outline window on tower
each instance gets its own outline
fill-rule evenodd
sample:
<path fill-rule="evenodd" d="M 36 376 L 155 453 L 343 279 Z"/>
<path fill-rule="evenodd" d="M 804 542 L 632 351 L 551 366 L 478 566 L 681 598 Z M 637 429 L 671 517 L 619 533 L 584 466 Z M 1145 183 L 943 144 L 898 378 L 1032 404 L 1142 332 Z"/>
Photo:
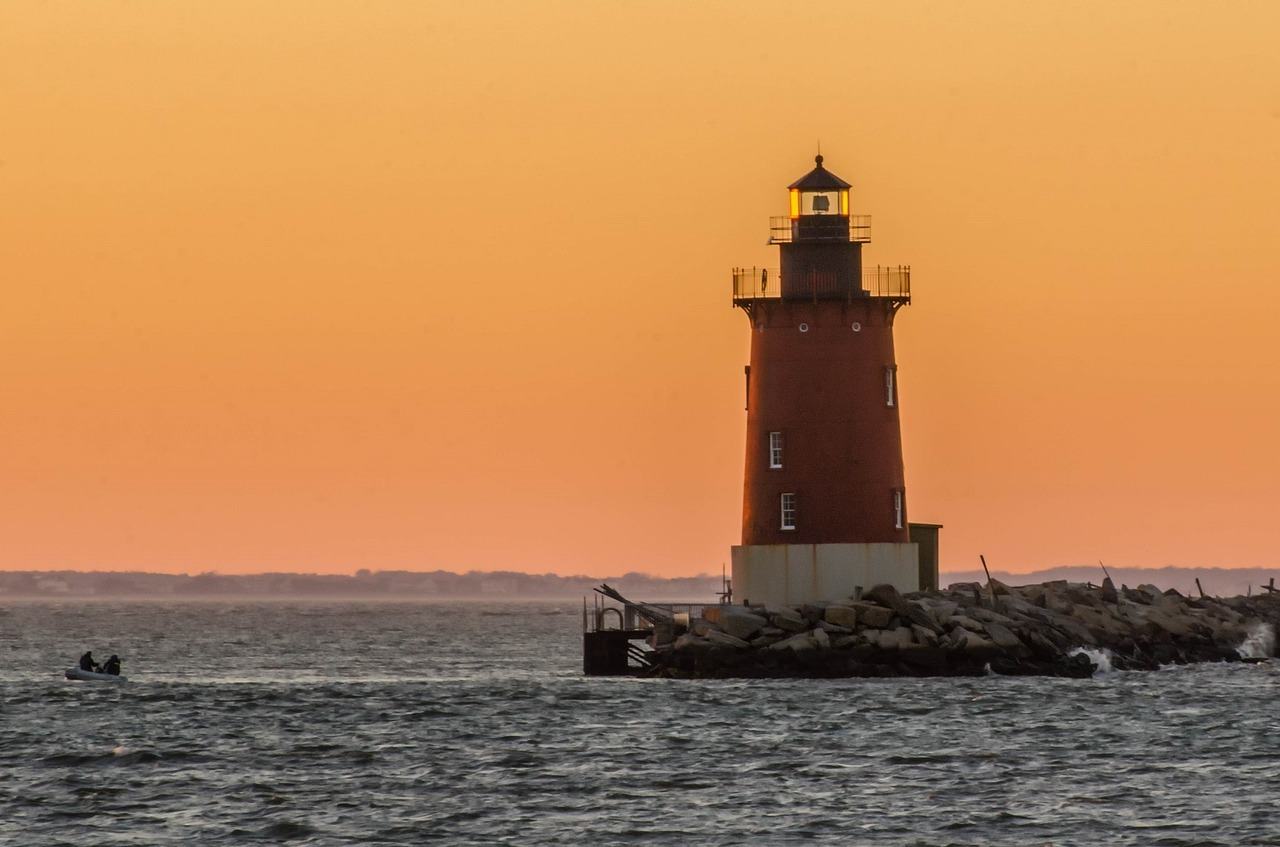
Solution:
<path fill-rule="evenodd" d="M 781 530 L 794 530 L 796 527 L 796 495 L 793 493 L 782 493 L 781 498 Z"/>
<path fill-rule="evenodd" d="M 889 366 L 884 369 L 884 377 L 886 396 L 886 406 L 891 407 L 896 407 L 896 366 Z"/>
<path fill-rule="evenodd" d="M 893 498 L 895 525 L 896 530 L 904 528 L 904 492 L 900 489 L 893 491 Z"/>
<path fill-rule="evenodd" d="M 769 432 L 769 467 L 772 469 L 779 469 L 783 467 L 783 438 L 781 432 Z"/>
<path fill-rule="evenodd" d="M 841 191 L 800 191 L 800 215 L 832 215 L 841 213 Z"/>

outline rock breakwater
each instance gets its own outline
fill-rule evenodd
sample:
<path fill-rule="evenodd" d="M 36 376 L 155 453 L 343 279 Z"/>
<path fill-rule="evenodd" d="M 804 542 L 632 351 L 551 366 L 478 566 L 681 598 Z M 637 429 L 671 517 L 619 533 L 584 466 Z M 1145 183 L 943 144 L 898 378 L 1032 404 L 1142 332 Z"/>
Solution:
<path fill-rule="evenodd" d="M 711 605 L 683 631 L 651 653 L 651 674 L 678 677 L 855 677 L 1015 675 L 1090 677 L 1097 667 L 1089 654 L 1105 650 L 1115 670 L 1149 670 L 1173 663 L 1256 660 L 1276 655 L 1275 627 L 1280 623 L 1280 595 L 1226 598 L 1191 598 L 1149 585 L 1115 588 L 1108 578 L 1101 586 L 1063 581 L 1013 587 L 998 582 L 954 584 L 944 590 L 903 595 L 883 584 L 839 602 L 792 607 Z"/>

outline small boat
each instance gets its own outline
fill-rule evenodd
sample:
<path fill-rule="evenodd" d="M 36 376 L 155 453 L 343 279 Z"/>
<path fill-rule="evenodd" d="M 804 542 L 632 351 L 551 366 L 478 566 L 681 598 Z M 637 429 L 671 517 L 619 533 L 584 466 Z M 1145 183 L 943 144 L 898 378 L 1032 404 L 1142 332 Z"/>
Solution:
<path fill-rule="evenodd" d="M 118 675 L 86 671 L 79 668 L 70 668 L 65 671 L 65 676 L 67 680 L 88 681 L 97 681 L 121 683 L 128 681 L 126 677 Z"/>

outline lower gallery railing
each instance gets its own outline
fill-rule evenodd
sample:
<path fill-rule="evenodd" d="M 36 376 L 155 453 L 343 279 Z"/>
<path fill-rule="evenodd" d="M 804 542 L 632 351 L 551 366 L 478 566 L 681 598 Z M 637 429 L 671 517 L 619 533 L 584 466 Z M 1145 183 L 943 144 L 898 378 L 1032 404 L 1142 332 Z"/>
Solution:
<path fill-rule="evenodd" d="M 844 290 L 834 274 L 811 273 L 798 280 L 788 278 L 786 288 L 789 297 L 803 298 L 812 296 L 826 299 L 843 296 L 856 297 L 879 297 L 906 300 L 910 300 L 910 266 L 876 266 L 863 269 L 860 289 Z M 734 301 L 782 298 L 784 280 L 776 269 L 753 267 L 749 268 L 735 268 L 732 273 Z"/>

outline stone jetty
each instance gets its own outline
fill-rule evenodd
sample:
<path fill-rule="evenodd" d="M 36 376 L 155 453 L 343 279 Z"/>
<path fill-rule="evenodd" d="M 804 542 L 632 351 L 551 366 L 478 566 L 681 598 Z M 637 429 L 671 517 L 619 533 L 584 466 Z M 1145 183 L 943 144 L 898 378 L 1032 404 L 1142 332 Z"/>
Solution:
<path fill-rule="evenodd" d="M 1188 597 L 1148 585 L 1116 588 L 1108 578 L 1101 586 L 1063 581 L 1013 587 L 998 582 L 953 584 L 944 590 L 902 595 L 889 585 L 876 586 L 840 602 L 799 606 L 710 605 L 681 632 L 670 632 L 650 655 L 651 675 L 701 678 L 971 676 L 988 674 L 1090 677 L 1104 649 L 1114 669 L 1155 669 L 1166 664 L 1214 661 L 1253 661 L 1276 655 L 1275 632 L 1280 620 L 1280 592 L 1251 597 Z"/>

